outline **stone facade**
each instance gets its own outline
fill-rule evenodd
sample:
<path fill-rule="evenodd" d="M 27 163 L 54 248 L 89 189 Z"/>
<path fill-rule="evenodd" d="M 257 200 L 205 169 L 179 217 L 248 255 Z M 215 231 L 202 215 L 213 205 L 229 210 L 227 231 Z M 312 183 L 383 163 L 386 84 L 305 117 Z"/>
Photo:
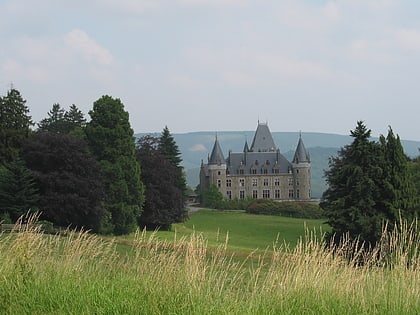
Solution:
<path fill-rule="evenodd" d="M 203 191 L 213 184 L 217 186 L 221 193 L 228 199 L 262 198 L 283 201 L 287 200 L 306 201 L 311 200 L 311 167 L 309 155 L 300 135 L 292 163 L 288 161 L 275 146 L 272 136 L 267 124 L 259 123 L 251 147 L 245 142 L 243 152 L 234 153 L 230 151 L 225 159 L 219 142 L 216 136 L 212 152 L 207 163 L 201 162 L 200 179 L 200 187 Z"/>

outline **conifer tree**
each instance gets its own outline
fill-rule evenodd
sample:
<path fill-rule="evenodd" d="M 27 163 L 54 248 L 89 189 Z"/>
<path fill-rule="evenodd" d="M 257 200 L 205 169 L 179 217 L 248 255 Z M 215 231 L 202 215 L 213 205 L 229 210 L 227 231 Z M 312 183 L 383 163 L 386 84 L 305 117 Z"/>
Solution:
<path fill-rule="evenodd" d="M 71 105 L 69 110 L 65 111 L 60 105 L 59 103 L 53 104 L 52 109 L 47 113 L 48 117 L 42 120 L 38 124 L 38 131 L 43 131 L 57 133 L 68 134 L 79 128 L 83 128 L 86 124 L 86 120 L 82 112 L 73 104 Z"/>
<path fill-rule="evenodd" d="M 384 163 L 379 144 L 370 140 L 371 130 L 366 127 L 362 121 L 358 121 L 355 130 L 351 131 L 353 142 L 340 150 L 337 157 L 330 158 L 329 169 L 325 173 L 327 182 L 329 186 L 323 195 L 321 205 L 327 218 L 327 222 L 332 228 L 332 232 L 328 236 L 331 241 L 339 242 L 342 237 L 347 234 L 353 239 L 360 238 L 367 246 L 374 245 L 380 237 L 383 223 L 386 215 L 377 202 L 382 197 L 383 171 L 381 167 Z"/>
<path fill-rule="evenodd" d="M 141 214 L 144 197 L 143 185 L 140 178 L 140 168 L 135 155 L 135 143 L 133 133 L 129 121 L 129 114 L 124 109 L 124 105 L 119 99 L 115 99 L 110 96 L 104 96 L 94 102 L 93 108 L 89 113 L 91 120 L 87 125 L 85 130 L 90 148 L 94 156 L 100 163 L 104 172 L 105 184 L 105 206 L 109 219 L 108 226 L 102 229 L 117 234 L 126 234 L 132 232 L 136 227 L 138 218 Z"/>
<path fill-rule="evenodd" d="M 30 116 L 28 107 L 26 105 L 26 100 L 23 99 L 19 91 L 13 88 L 3 97 L 0 97 L 0 164 L 13 161 L 18 158 L 22 145 L 25 140 L 29 135 L 31 131 L 30 127 L 34 125 Z"/>
<path fill-rule="evenodd" d="M 398 221 L 400 215 L 405 219 L 414 218 L 415 213 L 415 209 L 418 205 L 418 198 L 416 194 L 416 190 L 409 171 L 408 158 L 405 154 L 399 137 L 395 135 L 391 127 L 389 127 L 387 138 L 381 135 L 380 142 L 384 156 L 384 162 L 383 169 L 384 173 L 383 196 L 379 202 L 383 204 L 386 213 L 387 219 L 393 222 Z"/>
<path fill-rule="evenodd" d="M 30 210 L 34 211 L 38 209 L 39 197 L 39 191 L 32 173 L 26 166 L 22 159 L 17 159 L 0 167 L 0 218 L 5 217 L 10 218 L 12 222 L 16 222 L 16 220 Z"/>
<path fill-rule="evenodd" d="M 181 153 L 177 144 L 176 143 L 174 138 L 170 132 L 166 125 L 160 136 L 159 141 L 159 149 L 168 160 L 176 167 L 177 171 L 177 175 L 178 179 L 176 185 L 182 192 L 184 196 L 186 193 L 187 187 L 186 180 L 183 167 L 181 165 L 182 160 Z"/>
<path fill-rule="evenodd" d="M 52 108 L 48 113 L 48 118 L 42 119 L 38 124 L 38 131 L 45 131 L 57 133 L 67 133 L 66 131 L 65 120 L 64 121 L 65 110 L 58 103 L 54 103 L 56 104 L 53 104 Z"/>

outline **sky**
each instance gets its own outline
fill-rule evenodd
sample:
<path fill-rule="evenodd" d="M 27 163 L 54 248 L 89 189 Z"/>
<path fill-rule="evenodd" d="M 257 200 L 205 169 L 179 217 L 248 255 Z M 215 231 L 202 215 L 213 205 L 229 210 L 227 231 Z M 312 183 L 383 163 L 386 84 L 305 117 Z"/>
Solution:
<path fill-rule="evenodd" d="M 105 94 L 121 100 L 130 115 L 131 126 L 136 133 L 160 132 L 166 125 L 172 133 L 203 131 L 255 130 L 258 122 L 268 122 L 271 131 L 294 131 L 332 133 L 348 135 L 359 120 L 363 120 L 374 136 L 387 133 L 389 126 L 404 140 L 420 140 L 420 1 L 414 0 L 205 0 L 0 0 L 0 95 L 5 95 L 12 86 L 21 92 L 36 122 L 44 118 L 55 102 L 66 108 L 75 103 L 87 116 L 95 101 Z"/>

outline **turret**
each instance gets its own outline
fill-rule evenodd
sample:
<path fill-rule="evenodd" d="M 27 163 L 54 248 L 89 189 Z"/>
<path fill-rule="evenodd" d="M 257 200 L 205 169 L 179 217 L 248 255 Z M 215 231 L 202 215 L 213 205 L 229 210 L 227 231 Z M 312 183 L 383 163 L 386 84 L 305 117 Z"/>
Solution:
<path fill-rule="evenodd" d="M 300 133 L 298 143 L 292 162 L 293 173 L 294 179 L 294 186 L 295 194 L 294 192 L 295 199 L 300 200 L 309 200 L 311 197 L 311 193 L 310 189 L 311 185 L 311 177 L 310 170 L 311 166 L 310 161 L 310 156 L 304 145 L 301 134 Z"/>

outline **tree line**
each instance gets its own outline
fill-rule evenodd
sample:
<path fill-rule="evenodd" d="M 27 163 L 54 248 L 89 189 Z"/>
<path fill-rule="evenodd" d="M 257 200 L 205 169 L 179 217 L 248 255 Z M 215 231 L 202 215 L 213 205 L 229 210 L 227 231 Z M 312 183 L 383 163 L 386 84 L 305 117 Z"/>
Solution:
<path fill-rule="evenodd" d="M 136 227 L 169 229 L 172 223 L 184 221 L 188 216 L 184 206 L 186 198 L 186 182 L 183 169 L 180 165 L 182 161 L 179 148 L 166 125 L 159 137 L 148 136 L 135 140 L 134 133 L 129 122 L 129 115 L 120 99 L 106 95 L 93 102 L 93 108 L 89 111 L 90 121 L 73 103 L 67 111 L 58 104 L 54 104 L 46 117 L 36 124 L 32 120 L 28 106 L 18 90 L 12 88 L 0 99 L 0 221 L 12 223 L 28 211 L 40 211 L 42 220 L 49 221 L 58 226 L 89 229 L 98 233 L 122 235 L 132 232 Z"/>

